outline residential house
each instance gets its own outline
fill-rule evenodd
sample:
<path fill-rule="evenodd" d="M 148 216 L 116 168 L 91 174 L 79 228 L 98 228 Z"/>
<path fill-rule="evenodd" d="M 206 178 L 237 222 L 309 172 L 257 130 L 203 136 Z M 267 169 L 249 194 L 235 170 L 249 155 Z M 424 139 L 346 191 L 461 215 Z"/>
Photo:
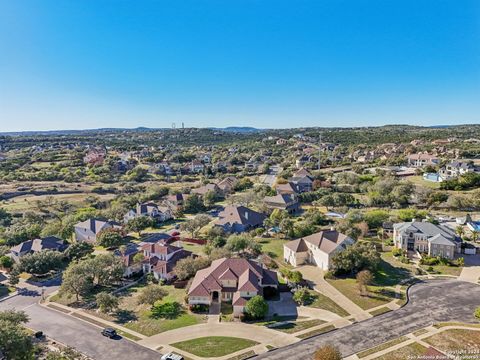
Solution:
<path fill-rule="evenodd" d="M 203 196 L 207 193 L 211 191 L 212 192 L 217 196 L 223 196 L 223 194 L 221 190 L 218 186 L 219 185 L 211 183 L 202 186 L 198 188 L 192 189 L 191 193 L 196 194 Z"/>
<path fill-rule="evenodd" d="M 143 243 L 140 248 L 144 256 L 144 260 L 142 263 L 143 273 L 152 273 L 157 280 L 172 280 L 175 276 L 174 268 L 178 260 L 192 256 L 192 252 L 186 250 L 181 247 L 174 246 L 169 244 L 164 240 L 151 243 Z"/>
<path fill-rule="evenodd" d="M 168 195 L 166 199 L 166 204 L 175 211 L 179 210 L 183 207 L 186 200 L 189 196 L 189 194 L 183 194 L 179 193 L 179 194 Z"/>
<path fill-rule="evenodd" d="M 10 252 L 12 259 L 18 262 L 20 258 L 26 255 L 46 250 L 57 251 L 62 252 L 66 249 L 68 245 L 61 239 L 54 236 L 47 237 L 41 238 L 25 241 L 11 248 Z"/>
<path fill-rule="evenodd" d="M 407 156 L 407 160 L 408 166 L 420 168 L 420 167 L 431 166 L 435 166 L 439 164 L 441 160 L 437 157 L 426 153 L 418 153 L 416 154 L 411 154 Z"/>
<path fill-rule="evenodd" d="M 292 182 L 287 182 L 289 183 L 282 184 L 278 184 L 275 186 L 275 190 L 280 194 L 298 194 L 301 192 L 298 186 Z"/>
<path fill-rule="evenodd" d="M 233 176 L 229 176 L 222 180 L 217 183 L 217 185 L 220 189 L 223 195 L 224 196 L 225 196 L 234 192 L 235 185 L 237 184 L 238 180 L 234 177 Z"/>
<path fill-rule="evenodd" d="M 299 193 L 308 192 L 312 191 L 313 187 L 313 178 L 309 176 L 301 176 L 295 177 L 295 176 L 291 178 L 290 177 L 289 182 L 295 185 L 297 190 Z"/>
<path fill-rule="evenodd" d="M 284 261 L 294 266 L 299 266 L 303 264 L 313 264 L 323 270 L 328 270 L 331 264 L 331 260 L 334 254 L 344 250 L 355 242 L 352 238 L 335 230 L 332 229 L 319 232 L 305 237 L 290 241 L 284 245 Z"/>
<path fill-rule="evenodd" d="M 120 257 L 124 266 L 124 277 L 130 277 L 143 271 L 142 261 L 135 261 L 135 255 L 139 254 L 139 249 L 138 245 L 134 244 L 129 244 L 123 251 L 119 249 L 115 250 L 114 253 L 115 256 Z"/>
<path fill-rule="evenodd" d="M 445 179 L 449 179 L 458 177 L 465 174 L 479 171 L 472 162 L 458 161 L 455 160 L 451 162 L 439 171 L 439 174 Z"/>
<path fill-rule="evenodd" d="M 124 216 L 124 221 L 125 223 L 135 218 L 142 216 L 147 216 L 158 222 L 163 222 L 169 220 L 173 218 L 173 213 L 171 209 L 167 206 L 160 206 L 152 202 L 146 202 L 148 203 L 137 204 L 136 208 L 129 210 Z"/>
<path fill-rule="evenodd" d="M 213 261 L 210 267 L 197 272 L 188 291 L 188 301 L 189 305 L 203 304 L 209 306 L 216 303 L 225 302 L 232 302 L 234 315 L 239 316 L 244 312 L 245 306 L 248 300 L 257 295 L 263 296 L 265 288 L 278 289 L 278 281 L 276 273 L 263 267 L 258 263 L 252 260 L 237 258 L 223 258 Z"/>
<path fill-rule="evenodd" d="M 244 232 L 263 226 L 263 223 L 266 218 L 266 215 L 255 211 L 243 206 L 230 205 L 224 208 L 224 210 L 219 213 L 219 217 L 215 222 L 215 226 L 221 227 L 225 232 L 230 233 L 240 233 Z"/>
<path fill-rule="evenodd" d="M 414 251 L 427 254 L 433 257 L 439 256 L 449 259 L 453 259 L 456 253 L 461 253 L 461 241 L 456 235 L 454 230 L 444 225 L 438 225 L 428 222 L 411 221 L 413 222 L 407 222 L 394 224 L 394 232 L 393 237 L 395 246 L 400 249 Z"/>
<path fill-rule="evenodd" d="M 304 155 L 295 160 L 297 161 L 295 163 L 295 164 L 298 169 L 302 168 L 311 160 L 309 156 Z"/>
<path fill-rule="evenodd" d="M 274 196 L 267 196 L 264 198 L 264 202 L 267 207 L 272 210 L 277 209 L 286 211 L 290 214 L 297 214 L 300 210 L 300 206 L 298 201 L 295 195 L 287 194 L 278 194 Z"/>
<path fill-rule="evenodd" d="M 75 240 L 79 242 L 87 242 L 92 243 L 96 242 L 97 236 L 101 231 L 109 228 L 120 229 L 121 227 L 118 223 L 111 221 L 105 221 L 93 218 L 92 218 L 74 225 L 74 230 Z"/>
<path fill-rule="evenodd" d="M 190 171 L 193 173 L 201 173 L 203 172 L 205 167 L 204 164 L 199 161 L 195 160 L 191 163 L 190 167 Z"/>
<path fill-rule="evenodd" d="M 84 163 L 91 165 L 101 165 L 104 163 L 106 155 L 106 150 L 102 149 L 95 148 L 88 151 L 86 155 L 85 155 L 83 159 Z"/>

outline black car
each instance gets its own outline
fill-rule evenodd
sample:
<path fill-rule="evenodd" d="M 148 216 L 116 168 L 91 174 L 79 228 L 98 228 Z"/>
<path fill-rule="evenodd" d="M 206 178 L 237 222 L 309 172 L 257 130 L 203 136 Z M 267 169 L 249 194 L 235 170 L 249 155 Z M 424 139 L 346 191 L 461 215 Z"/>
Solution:
<path fill-rule="evenodd" d="M 101 331 L 102 335 L 111 338 L 115 338 L 117 335 L 116 330 L 115 330 L 111 328 L 106 328 Z"/>

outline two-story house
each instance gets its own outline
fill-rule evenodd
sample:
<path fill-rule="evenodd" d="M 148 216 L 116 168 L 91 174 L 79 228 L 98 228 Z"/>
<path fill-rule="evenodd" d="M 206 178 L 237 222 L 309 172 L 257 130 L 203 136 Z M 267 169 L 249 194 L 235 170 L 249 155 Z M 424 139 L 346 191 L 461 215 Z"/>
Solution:
<path fill-rule="evenodd" d="M 436 156 L 425 153 L 419 153 L 415 154 L 411 154 L 407 156 L 407 162 L 408 166 L 413 167 L 419 168 L 429 166 L 435 166 L 439 164 L 440 163 L 440 159 Z"/>
<path fill-rule="evenodd" d="M 268 196 L 264 198 L 264 202 L 267 208 L 272 210 L 277 209 L 286 211 L 290 214 L 297 214 L 300 210 L 300 206 L 298 201 L 295 195 L 285 194 L 278 194 L 274 196 Z"/>
<path fill-rule="evenodd" d="M 137 204 L 136 208 L 129 210 L 124 216 L 124 221 L 125 223 L 135 218 L 142 216 L 147 216 L 153 219 L 158 222 L 163 222 L 169 220 L 173 218 L 173 213 L 170 207 L 164 206 L 160 206 L 156 204 L 151 202 L 146 202 L 148 203 Z"/>
<path fill-rule="evenodd" d="M 263 226 L 263 223 L 266 218 L 266 215 L 250 209 L 244 206 L 231 205 L 224 208 L 224 210 L 219 213 L 218 218 L 213 225 L 221 227 L 226 233 L 240 233 L 244 232 Z"/>
<path fill-rule="evenodd" d="M 50 236 L 39 239 L 35 239 L 26 241 L 19 244 L 11 248 L 10 251 L 11 256 L 14 261 L 19 262 L 20 258 L 26 255 L 46 250 L 63 252 L 68 246 L 63 240 L 54 236 Z"/>
<path fill-rule="evenodd" d="M 252 260 L 240 258 L 224 258 L 213 261 L 210 267 L 197 272 L 188 291 L 188 303 L 191 305 L 197 304 L 212 305 L 213 303 L 228 302 L 232 303 L 235 315 L 243 314 L 247 301 L 258 294 L 262 296 L 266 287 L 278 289 L 278 281 L 276 273 L 263 267 L 258 263 Z"/>
<path fill-rule="evenodd" d="M 323 270 L 328 270 L 330 266 L 332 256 L 336 253 L 345 250 L 347 246 L 351 245 L 356 241 L 344 234 L 340 233 L 333 229 L 319 232 L 305 237 L 290 241 L 284 245 L 284 261 L 294 266 L 299 266 L 305 264 L 311 264 L 315 265 Z"/>
<path fill-rule="evenodd" d="M 174 246 L 169 244 L 164 240 L 162 240 L 152 243 L 145 243 L 141 245 L 140 249 L 143 253 L 144 257 L 144 261 L 142 263 L 143 273 L 152 273 L 157 280 L 163 279 L 168 281 L 175 277 L 174 267 L 179 260 L 185 258 L 192 256 L 192 252 L 186 250 L 181 247 Z"/>
<path fill-rule="evenodd" d="M 444 225 L 438 225 L 428 222 L 411 221 L 413 222 L 407 222 L 394 224 L 393 238 L 395 246 L 400 249 L 414 251 L 427 254 L 433 257 L 439 256 L 449 259 L 453 259 L 456 253 L 461 253 L 461 241 L 456 235 L 454 230 Z"/>
<path fill-rule="evenodd" d="M 75 240 L 79 242 L 87 242 L 92 243 L 96 242 L 97 236 L 101 231 L 109 228 L 120 229 L 121 227 L 118 223 L 111 221 L 105 221 L 93 218 L 92 218 L 74 225 L 74 232 Z"/>

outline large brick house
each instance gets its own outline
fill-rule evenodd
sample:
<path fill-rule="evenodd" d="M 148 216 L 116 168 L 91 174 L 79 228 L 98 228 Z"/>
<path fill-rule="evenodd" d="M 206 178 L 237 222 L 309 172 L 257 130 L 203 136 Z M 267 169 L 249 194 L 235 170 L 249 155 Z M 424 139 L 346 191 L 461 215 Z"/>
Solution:
<path fill-rule="evenodd" d="M 215 303 L 226 302 L 231 302 L 233 306 L 234 314 L 239 315 L 244 312 L 245 306 L 248 300 L 257 295 L 263 295 L 265 287 L 277 289 L 278 285 L 277 274 L 273 271 L 266 269 L 256 262 L 252 260 L 237 258 L 222 258 L 212 262 L 211 266 L 197 272 L 188 291 L 188 302 L 190 305 L 201 304 L 210 306 Z"/>
<path fill-rule="evenodd" d="M 453 259 L 456 253 L 461 253 L 461 241 L 456 235 L 454 230 L 442 225 L 438 225 L 428 222 L 412 221 L 414 222 L 407 222 L 394 224 L 394 230 L 393 234 L 394 244 L 397 248 L 405 250 L 416 251 L 427 254 L 433 257 L 439 256 L 449 259 Z"/>

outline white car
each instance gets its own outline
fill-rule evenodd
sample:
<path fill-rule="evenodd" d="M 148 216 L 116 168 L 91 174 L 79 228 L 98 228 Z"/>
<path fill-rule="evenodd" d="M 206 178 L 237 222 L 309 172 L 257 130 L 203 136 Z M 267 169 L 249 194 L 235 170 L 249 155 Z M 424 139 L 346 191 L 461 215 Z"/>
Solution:
<path fill-rule="evenodd" d="M 173 353 L 167 353 L 161 357 L 161 360 L 184 360 L 183 356 Z"/>

